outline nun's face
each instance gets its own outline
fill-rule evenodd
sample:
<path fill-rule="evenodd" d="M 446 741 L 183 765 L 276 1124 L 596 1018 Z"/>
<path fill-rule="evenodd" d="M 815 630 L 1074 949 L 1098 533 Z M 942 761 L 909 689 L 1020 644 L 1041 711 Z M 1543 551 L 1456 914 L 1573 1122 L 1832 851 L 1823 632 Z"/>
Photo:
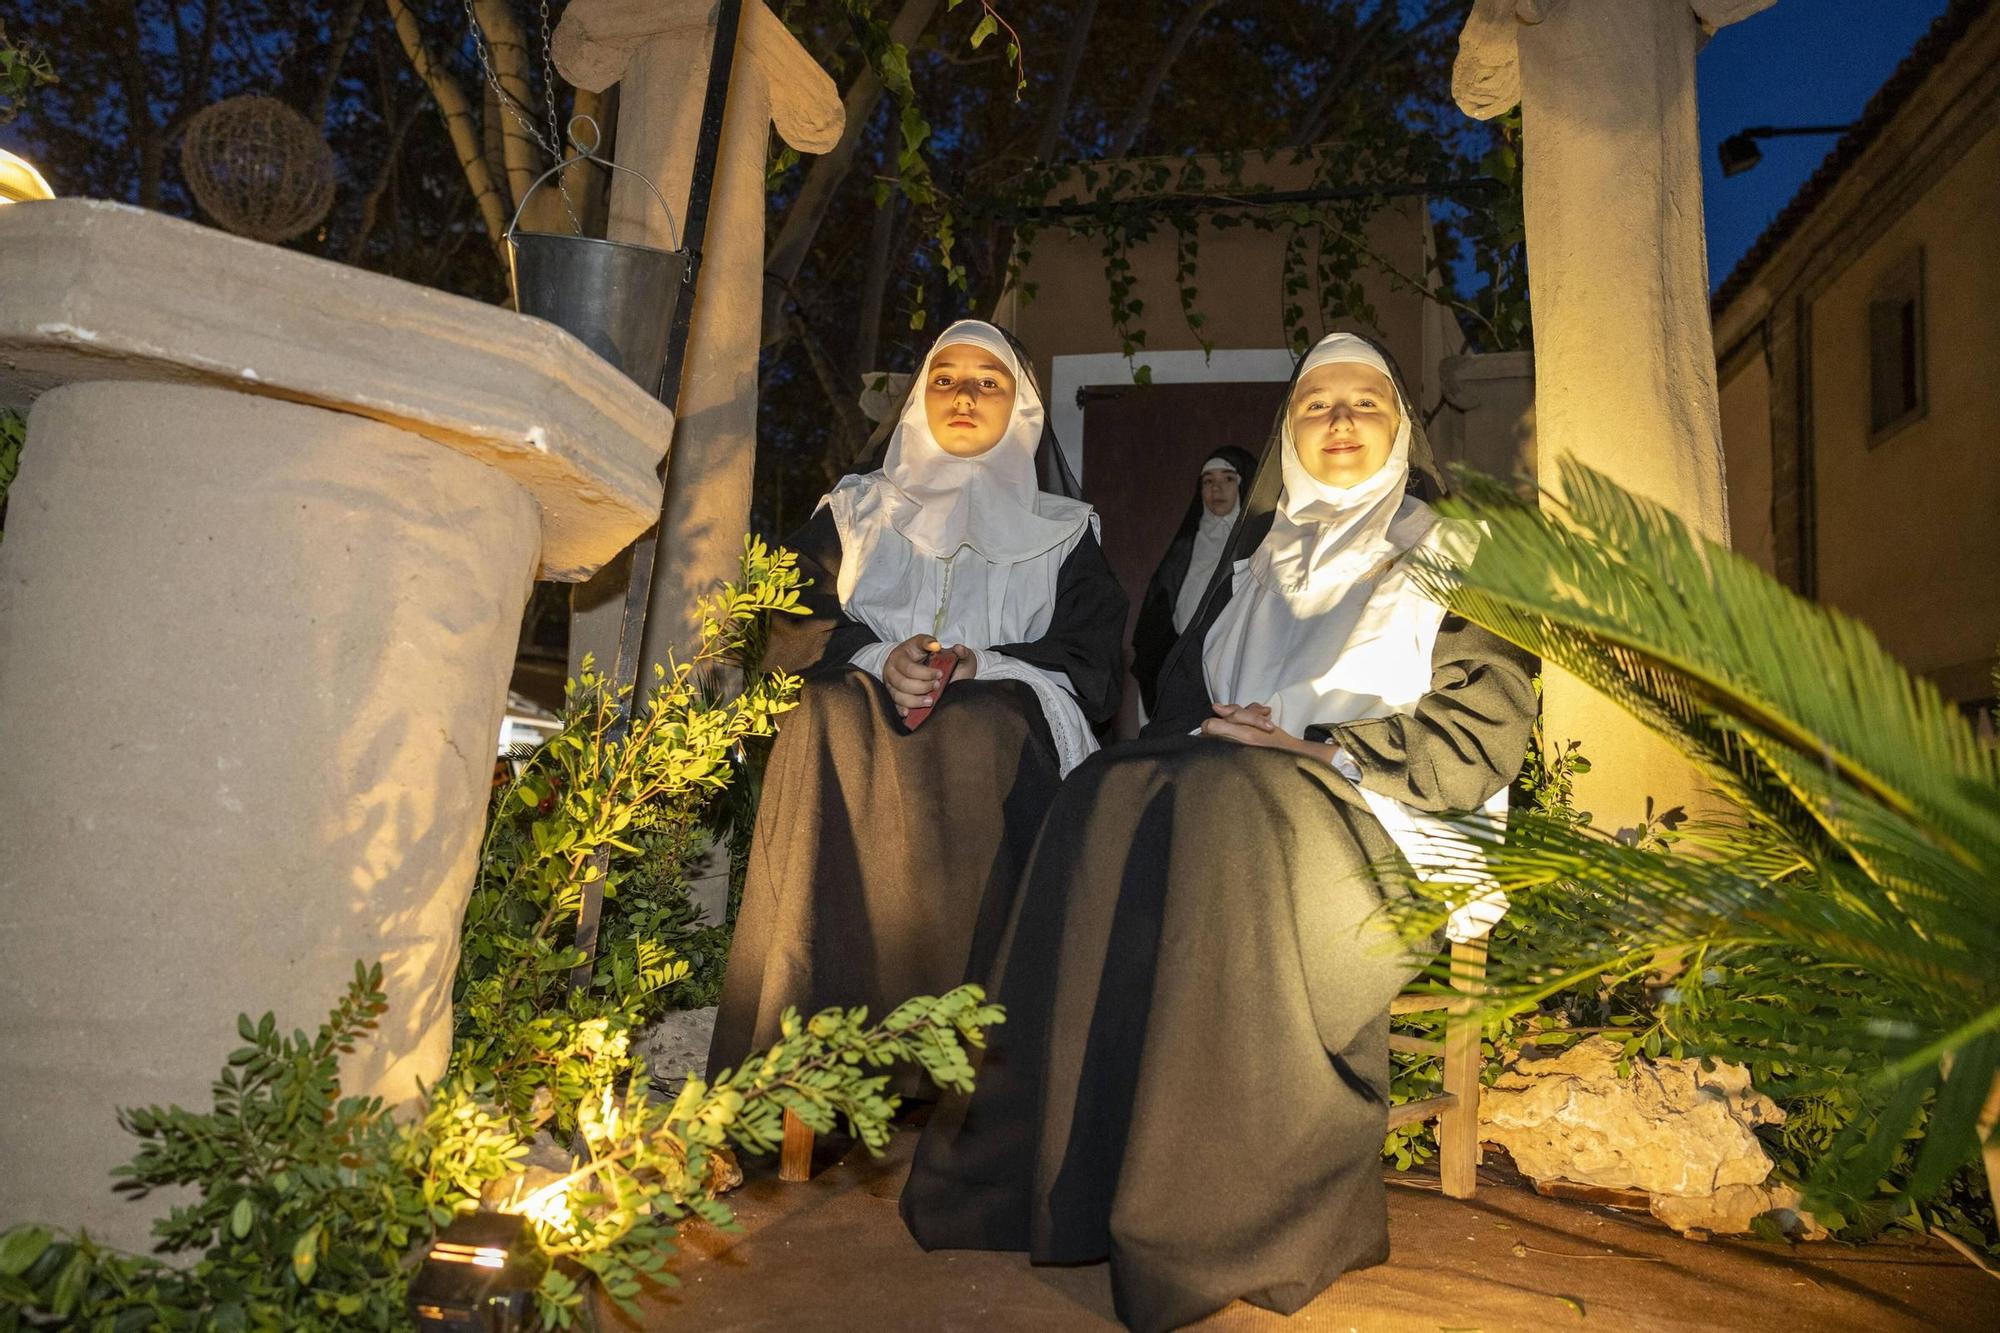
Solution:
<path fill-rule="evenodd" d="M 1342 488 L 1354 486 L 1378 472 L 1388 460 L 1401 420 L 1394 385 L 1380 369 L 1358 362 L 1334 362 L 1314 368 L 1299 379 L 1288 408 L 1296 453 L 1308 473 L 1325 485 Z"/>
<path fill-rule="evenodd" d="M 1231 470 L 1216 468 L 1202 472 L 1200 480 L 1201 494 L 1205 507 L 1209 513 L 1219 516 L 1226 516 L 1236 508 L 1240 485 L 1240 480 L 1237 473 Z"/>
<path fill-rule="evenodd" d="M 954 343 L 939 349 L 931 360 L 923 401 L 932 436 L 947 453 L 959 458 L 973 458 L 985 454 L 1002 438 L 1012 414 L 1017 384 L 1012 373 L 992 351 L 974 344 Z"/>

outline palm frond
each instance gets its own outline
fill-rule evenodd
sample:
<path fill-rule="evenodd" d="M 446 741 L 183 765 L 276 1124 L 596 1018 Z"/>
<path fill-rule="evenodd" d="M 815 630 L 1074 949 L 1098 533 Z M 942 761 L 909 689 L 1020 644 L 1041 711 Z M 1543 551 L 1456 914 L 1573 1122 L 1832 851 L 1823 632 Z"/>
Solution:
<path fill-rule="evenodd" d="M 1675 853 L 1623 844 L 1561 820 L 1519 819 L 1505 833 L 1473 819 L 1461 831 L 1510 897 L 1532 909 L 1539 895 L 1571 900 L 1492 956 L 1492 1005 L 1518 1007 L 1590 977 L 1630 978 L 1677 960 L 1691 968 L 1674 983 L 1675 1007 L 1700 1023 L 1705 1051 L 1862 1074 L 1868 1107 L 1825 1157 L 1816 1190 L 1866 1198 L 1910 1135 L 1923 1137 L 1906 1193 L 1934 1192 L 1979 1144 L 1977 1122 L 2000 1064 L 2000 757 L 1933 686 L 1910 675 L 1858 621 L 1795 596 L 1748 562 L 1696 536 L 1679 518 L 1568 459 L 1563 462 L 1563 500 L 1535 510 L 1496 488 L 1473 487 L 1453 507 L 1484 530 L 1470 566 L 1419 572 L 1438 600 L 1593 685 L 1679 746 L 1740 809 L 1741 820 L 1690 829 Z M 1462 886 L 1414 883 L 1395 911 L 1408 938 L 1436 929 Z"/>
<path fill-rule="evenodd" d="M 1675 742 L 1748 812 L 1799 832 L 1800 804 L 1746 738 L 1759 734 L 1820 763 L 1872 799 L 1917 818 L 1948 844 L 1989 865 L 2000 858 L 2000 835 L 1992 807 L 1968 799 L 1969 792 L 2000 790 L 2000 759 L 1932 685 L 1911 676 L 1858 621 L 1798 598 L 1747 561 L 1700 538 L 1670 511 L 1624 492 L 1598 472 L 1566 459 L 1561 466 L 1565 502 L 1550 516 L 1486 489 L 1450 506 L 1485 529 L 1476 557 L 1468 568 L 1427 570 L 1426 581 L 1452 608 L 1550 660 L 1609 695 Z"/>

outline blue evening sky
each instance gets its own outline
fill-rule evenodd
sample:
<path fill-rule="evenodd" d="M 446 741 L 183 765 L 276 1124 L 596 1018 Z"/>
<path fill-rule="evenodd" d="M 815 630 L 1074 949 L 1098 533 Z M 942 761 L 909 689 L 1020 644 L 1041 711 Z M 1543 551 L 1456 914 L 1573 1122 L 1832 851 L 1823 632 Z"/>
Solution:
<path fill-rule="evenodd" d="M 1717 162 L 1716 147 L 1724 137 L 1746 127 L 1845 123 L 1853 120 L 1933 21 L 1947 8 L 1947 0 L 1780 0 L 1774 7 L 1719 32 L 1697 58 L 1697 81 L 1711 285 L 1719 285 L 1767 225 L 1799 189 L 1837 141 L 1834 136 L 1764 139 L 1762 163 L 1745 173 L 1725 180 Z"/>

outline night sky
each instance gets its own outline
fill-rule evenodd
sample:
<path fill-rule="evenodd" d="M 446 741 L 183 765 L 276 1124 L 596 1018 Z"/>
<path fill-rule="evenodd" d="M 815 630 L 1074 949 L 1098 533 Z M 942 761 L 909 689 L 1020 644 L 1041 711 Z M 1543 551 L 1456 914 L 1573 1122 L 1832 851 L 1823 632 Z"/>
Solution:
<path fill-rule="evenodd" d="M 1711 286 L 1719 285 L 1773 217 L 1788 202 L 1838 140 L 1833 136 L 1762 139 L 1763 162 L 1744 174 L 1724 180 L 1717 161 L 1716 147 L 1723 138 L 1746 127 L 1844 123 L 1852 121 L 1947 4 L 1947 0 L 1780 0 L 1773 7 L 1717 34 L 1698 57 L 1697 76 Z"/>

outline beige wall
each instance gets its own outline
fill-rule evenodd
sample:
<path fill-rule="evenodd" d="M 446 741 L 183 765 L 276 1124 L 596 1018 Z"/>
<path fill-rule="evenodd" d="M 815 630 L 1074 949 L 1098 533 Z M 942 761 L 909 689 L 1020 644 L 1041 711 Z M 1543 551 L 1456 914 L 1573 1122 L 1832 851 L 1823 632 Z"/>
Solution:
<path fill-rule="evenodd" d="M 1988 671 L 2000 639 L 2000 250 L 1996 250 L 1993 208 L 2000 199 L 2000 128 L 1993 128 L 1828 286 L 1813 304 L 1811 373 L 1820 598 L 1869 622 L 1892 652 L 1960 698 L 1991 694 Z M 1926 414 L 1870 447 L 1867 304 L 1885 274 L 1918 247 L 1923 249 Z"/>
<path fill-rule="evenodd" d="M 1772 520 L 1772 457 L 1770 371 L 1759 340 L 1755 340 L 1741 352 L 1725 360 L 1720 373 L 1719 399 L 1721 428 L 1727 472 L 1727 493 L 1731 546 L 1769 572 L 1774 569 L 1775 547 Z"/>
<path fill-rule="evenodd" d="M 1122 345 L 1112 319 L 1101 240 L 1046 224 L 1033 238 L 1020 283 L 1035 286 L 1032 300 L 1009 293 L 997 314 L 1028 346 L 1045 385 L 1054 356 L 1116 352 Z M 1218 349 L 1272 349 L 1286 346 L 1283 283 L 1285 230 L 1268 231 L 1247 225 L 1218 229 L 1205 223 L 1199 227 L 1195 306 L 1205 320 L 1202 331 Z M 1462 340 L 1426 299 L 1378 271 L 1366 271 L 1362 284 L 1376 315 L 1376 328 L 1342 319 L 1332 325 L 1383 336 L 1421 403 L 1435 402 L 1435 366 L 1440 357 L 1462 350 Z M 1201 344 L 1185 320 L 1177 291 L 1175 230 L 1164 223 L 1155 235 L 1127 252 L 1144 312 L 1136 323 L 1146 334 L 1145 351 L 1196 351 Z M 1428 265 L 1429 222 L 1422 198 L 1386 200 L 1368 227 L 1369 246 L 1404 274 L 1421 275 Z M 1310 187 L 1310 167 L 1281 160 L 1271 164 L 1245 163 L 1245 181 L 1284 190 Z M 1318 336 L 1317 292 L 1308 290 L 1303 300 L 1307 328 Z"/>

